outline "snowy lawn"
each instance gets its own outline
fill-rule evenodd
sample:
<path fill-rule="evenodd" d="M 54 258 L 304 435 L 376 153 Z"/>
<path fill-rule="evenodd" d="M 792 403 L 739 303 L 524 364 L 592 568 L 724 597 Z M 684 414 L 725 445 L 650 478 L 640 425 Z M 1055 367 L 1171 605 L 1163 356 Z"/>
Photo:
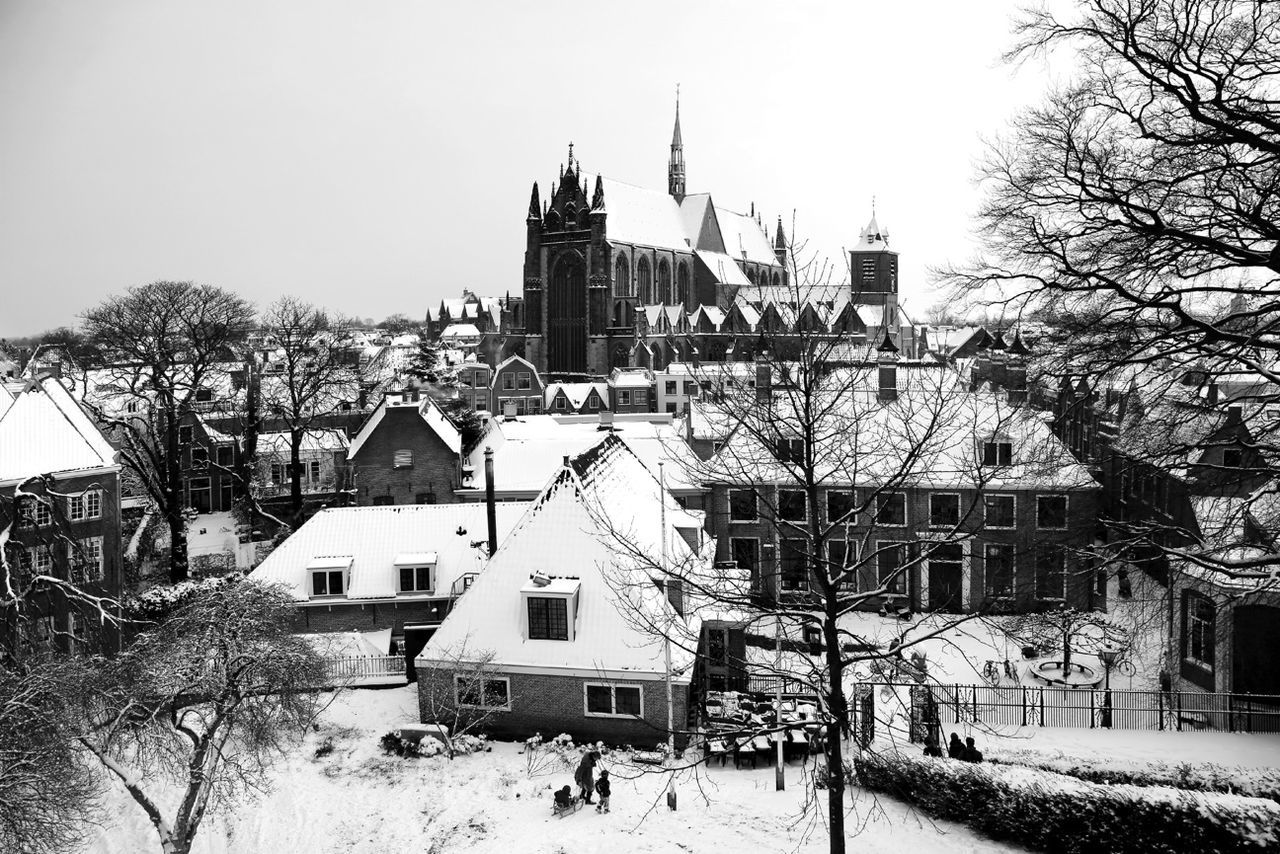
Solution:
<path fill-rule="evenodd" d="M 572 782 L 569 771 L 528 779 L 521 745 L 495 744 L 491 752 L 468 757 L 407 760 L 381 753 L 377 738 L 396 725 L 417 720 L 415 688 L 343 692 L 321 718 L 320 729 L 274 768 L 271 792 L 229 814 L 208 817 L 193 847 L 198 854 L 352 852 L 462 851 L 542 854 L 592 852 L 819 852 L 827 849 L 823 829 L 800 815 L 806 791 L 799 765 L 788 766 L 788 791 L 775 793 L 772 769 L 705 768 L 678 781 L 679 811 L 670 813 L 664 803 L 665 778 L 655 774 L 624 780 L 625 768 L 613 766 L 612 814 L 599 816 L 590 807 L 561 819 L 551 817 L 551 790 Z M 854 813 L 848 821 L 859 852 L 1011 852 L 1021 850 L 989 841 L 958 825 L 934 821 L 900 802 L 854 790 Z M 90 849 L 95 854 L 130 854 L 158 850 L 156 835 L 137 806 L 120 789 L 112 789 L 107 813 L 119 823 L 104 827 Z M 315 748 L 332 738 L 333 753 L 314 759 Z"/>

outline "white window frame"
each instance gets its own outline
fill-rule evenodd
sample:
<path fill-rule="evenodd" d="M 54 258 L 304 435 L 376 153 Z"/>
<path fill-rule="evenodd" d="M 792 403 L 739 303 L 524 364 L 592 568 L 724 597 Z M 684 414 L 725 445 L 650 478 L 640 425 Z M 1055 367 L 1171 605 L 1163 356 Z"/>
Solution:
<path fill-rule="evenodd" d="M 1001 601 L 1011 600 L 1016 597 L 1017 585 L 1017 551 L 1013 544 L 1007 543 L 984 543 L 983 548 L 983 568 L 984 576 L 983 581 L 984 595 L 989 598 Z M 992 549 L 1008 549 L 1010 554 L 1010 576 L 1009 592 L 998 594 L 993 591 L 990 581 L 991 577 L 990 568 L 990 553 Z"/>
<path fill-rule="evenodd" d="M 68 496 L 68 516 L 71 521 L 83 521 L 101 519 L 102 512 L 103 493 L 101 489 L 91 488 L 78 495 Z"/>
<path fill-rule="evenodd" d="M 74 563 L 83 560 L 87 575 L 86 576 L 89 581 L 98 581 L 102 579 L 104 574 L 104 567 L 103 536 L 94 536 L 82 538 L 68 547 L 73 553 L 69 556 Z"/>
<path fill-rule="evenodd" d="M 524 637 L 526 641 L 545 641 L 555 643 L 573 642 L 576 636 L 577 596 L 568 594 L 531 591 L 524 591 L 522 598 L 522 618 L 524 625 Z M 534 599 L 545 599 L 565 602 L 566 637 L 562 638 L 557 637 L 535 638 L 531 636 L 531 624 L 529 610 L 529 604 Z"/>
<path fill-rule="evenodd" d="M 627 406 L 631 405 L 631 399 L 630 390 L 622 389 L 618 391 L 619 406 Z"/>
<path fill-rule="evenodd" d="M 454 674 L 454 697 L 455 705 L 460 708 L 468 708 L 483 709 L 491 711 L 511 711 L 511 691 L 510 678 L 503 676 L 490 676 L 484 675 L 476 677 L 470 680 L 462 675 Z M 478 678 L 484 682 L 504 682 L 506 690 L 506 703 L 500 706 L 466 703 L 462 702 L 459 691 L 460 684 L 466 681 L 473 681 Z"/>
<path fill-rule="evenodd" d="M 328 568 L 326 569 L 312 569 L 307 571 L 308 577 L 308 599 L 329 599 L 346 598 L 348 587 L 347 569 Z M 329 576 L 333 573 L 341 573 L 343 578 L 343 590 L 338 593 L 328 592 L 321 594 L 315 593 L 314 579 L 315 575 L 324 575 L 326 579 L 326 588 L 329 587 Z"/>
<path fill-rule="evenodd" d="M 44 575 L 52 572 L 53 568 L 53 554 L 49 546 L 45 545 L 30 546 L 30 567 L 35 573 Z"/>
<path fill-rule="evenodd" d="M 910 565 L 911 557 L 908 551 L 909 541 L 901 540 L 884 540 L 876 539 L 873 551 L 875 559 L 875 564 L 873 568 L 875 588 L 879 588 L 883 583 L 880 577 L 880 560 L 886 550 L 896 548 L 907 566 L 901 566 L 896 573 L 896 578 L 903 588 L 900 592 L 886 591 L 883 595 L 886 600 L 893 601 L 900 599 L 905 599 L 910 596 L 910 574 L 913 569 Z"/>
<path fill-rule="evenodd" d="M 1063 531 L 1069 529 L 1069 523 L 1070 499 L 1069 495 L 1061 493 L 1036 494 L 1036 526 L 1037 530 L 1046 530 Z M 1041 523 L 1040 501 L 1045 498 L 1062 498 L 1064 507 L 1063 516 L 1063 524 L 1060 526 L 1047 526 Z"/>
<path fill-rule="evenodd" d="M 921 611 L 929 610 L 930 582 L 930 568 L 933 561 L 931 544 L 935 547 L 939 545 L 954 545 L 960 547 L 961 596 L 960 607 L 964 613 L 970 610 L 971 564 L 972 541 L 967 539 L 952 539 L 944 534 L 922 534 L 918 541 L 920 552 L 917 566 L 919 573 L 919 594 Z M 939 559 L 940 563 L 954 563 L 954 561 Z M 908 584 L 908 596 L 911 591 Z"/>
<path fill-rule="evenodd" d="M 961 502 L 962 496 L 960 492 L 930 492 L 928 495 L 928 527 L 938 529 L 944 529 L 957 527 L 964 519 Z M 933 520 L 933 508 L 932 501 L 935 496 L 954 496 L 956 499 L 956 522 L 952 524 L 935 524 Z"/>
<path fill-rule="evenodd" d="M 38 497 L 32 497 L 32 503 L 34 508 L 32 519 L 35 526 L 40 527 L 47 526 L 52 524 L 52 503 Z"/>
<path fill-rule="evenodd" d="M 596 718 L 607 718 L 640 720 L 644 718 L 644 688 L 642 684 L 629 683 L 621 684 L 601 682 L 584 682 L 583 687 L 583 711 L 585 717 Z M 633 689 L 639 692 L 640 698 L 640 712 L 637 714 L 617 712 L 617 697 L 616 692 L 618 688 Z M 589 710 L 588 699 L 588 691 L 590 687 L 609 688 L 612 712 L 593 712 Z"/>
<path fill-rule="evenodd" d="M 806 523 L 809 521 L 808 516 L 808 496 L 804 489 L 786 488 L 780 487 L 777 491 L 777 517 L 779 522 L 788 522 L 794 524 Z M 782 495 L 784 492 L 791 493 L 799 493 L 801 500 L 801 517 L 794 519 L 784 519 L 782 516 Z"/>
<path fill-rule="evenodd" d="M 1184 641 L 1186 653 L 1181 656 L 1182 660 L 1190 663 L 1209 673 L 1216 673 L 1216 663 L 1209 663 L 1194 655 L 1194 646 L 1193 639 L 1198 633 L 1201 639 L 1200 646 L 1203 651 L 1205 635 L 1211 636 L 1214 650 L 1214 659 L 1218 658 L 1218 646 L 1216 634 L 1217 606 L 1210 598 L 1193 589 L 1194 597 L 1184 597 L 1183 607 L 1186 611 L 1186 629 Z M 1208 621 L 1194 614 L 1189 606 L 1198 600 L 1207 601 L 1214 610 L 1213 622 Z"/>
<path fill-rule="evenodd" d="M 1013 530 L 1017 528 L 1018 500 L 1017 495 L 1013 493 L 992 493 L 983 496 L 983 525 L 994 530 Z M 1009 498 L 1013 500 L 1012 524 L 1008 525 L 992 525 L 989 520 L 989 512 L 988 501 L 998 498 Z"/>
<path fill-rule="evenodd" d="M 436 566 L 432 564 L 412 564 L 414 565 L 397 566 L 396 571 L 397 594 L 402 595 L 429 594 L 435 592 L 436 578 Z M 419 570 L 427 570 L 428 587 L 424 588 L 405 589 L 401 583 L 400 573 L 407 569 L 414 570 L 415 581 Z"/>
<path fill-rule="evenodd" d="M 889 528 L 905 528 L 909 526 L 910 518 L 909 504 L 906 492 L 894 491 L 892 492 L 883 492 L 876 496 L 876 503 L 873 511 L 872 522 L 873 526 Z M 903 506 L 903 519 L 901 523 L 893 523 L 885 522 L 880 519 L 881 507 L 881 501 L 895 496 L 901 497 Z"/>

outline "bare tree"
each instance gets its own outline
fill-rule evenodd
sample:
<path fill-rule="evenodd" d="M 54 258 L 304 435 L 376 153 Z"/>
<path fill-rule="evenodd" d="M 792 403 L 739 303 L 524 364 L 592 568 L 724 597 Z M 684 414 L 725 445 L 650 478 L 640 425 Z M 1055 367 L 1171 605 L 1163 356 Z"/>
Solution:
<path fill-rule="evenodd" d="M 706 626 L 725 622 L 746 636 L 744 648 L 709 650 L 670 621 L 651 621 L 650 628 L 730 672 L 726 685 L 783 685 L 815 697 L 824 727 L 825 768 L 814 784 L 826 792 L 825 816 L 832 852 L 844 852 L 848 746 L 855 730 L 850 695 L 859 665 L 878 663 L 906 673 L 908 652 L 1001 603 L 1025 605 L 1044 593 L 1030 564 L 973 600 L 962 584 L 962 554 L 976 543 L 1005 543 L 1027 554 L 1026 530 L 1005 534 L 984 504 L 989 490 L 1093 489 L 1093 482 L 1039 418 L 1001 391 L 969 388 L 968 379 L 932 359 L 900 359 L 896 313 L 887 306 L 882 325 L 860 337 L 836 324 L 848 285 L 832 286 L 828 266 L 802 256 L 803 246 L 792 249 L 790 284 L 759 296 L 767 314 L 791 315 L 783 330 L 763 329 L 751 363 L 703 364 L 700 377 L 714 390 L 690 415 L 713 436 L 707 459 L 682 471 L 682 479 L 711 486 L 708 513 L 726 515 L 748 543 L 763 544 L 755 554 L 735 554 L 732 542 L 720 545 L 737 569 L 708 569 L 702 560 L 672 561 L 673 549 L 655 555 L 633 531 L 611 530 L 622 565 L 650 567 Z M 896 621 L 892 639 L 868 638 L 851 629 L 853 612 L 880 609 L 882 613 L 937 612 L 934 619 Z M 1063 563 L 1055 576 L 1058 596 L 1078 596 L 1085 581 Z M 753 732 L 780 732 L 791 726 L 778 713 Z"/>
<path fill-rule="evenodd" d="M 261 407 L 263 416 L 282 424 L 289 434 L 290 446 L 289 480 L 291 512 L 296 521 L 303 511 L 303 470 L 301 451 L 306 434 L 326 417 L 338 412 L 343 402 L 353 403 L 358 396 L 358 361 L 351 346 L 349 322 L 292 297 L 283 297 L 269 307 L 263 318 L 263 331 L 275 346 L 270 370 L 262 383 Z"/>
<path fill-rule="evenodd" d="M 301 738 L 319 711 L 323 667 L 311 644 L 291 631 L 295 603 L 279 588 L 244 582 L 216 589 L 176 609 L 158 627 L 141 635 L 121 656 L 89 670 L 69 698 L 82 722 L 78 742 L 123 786 L 156 828 L 162 852 L 188 852 L 208 810 L 231 805 L 246 792 L 268 788 L 270 763 L 294 737 Z M 159 779 L 176 784 L 181 796 L 176 806 L 167 808 L 158 798 Z"/>
<path fill-rule="evenodd" d="M 979 213 L 978 232 L 986 236 L 981 256 L 968 266 L 941 271 L 946 280 L 980 304 L 1001 303 L 1007 311 L 1045 322 L 1045 348 L 1058 357 L 1047 373 L 1088 377 L 1096 390 L 1139 391 L 1132 402 L 1145 407 L 1177 391 L 1177 381 L 1185 377 L 1202 400 L 1139 425 L 1140 447 L 1126 449 L 1125 477 L 1147 477 L 1147 468 L 1181 470 L 1188 454 L 1221 445 L 1218 428 L 1193 412 L 1217 407 L 1218 387 L 1233 383 L 1248 433 L 1243 443 L 1252 463 L 1234 471 L 1239 483 L 1274 480 L 1273 451 L 1279 423 L 1268 405 L 1278 400 L 1280 334 L 1280 123 L 1275 94 L 1280 75 L 1280 6 L 1259 0 L 1079 0 L 1072 9 L 1041 7 L 1023 14 L 1008 61 L 1028 62 L 1052 52 L 1075 61 L 1075 76 L 1018 117 L 1011 132 L 991 145 L 980 173 L 987 192 Z M 1111 528 L 1120 539 L 1175 559 L 1195 538 L 1194 523 L 1169 525 L 1150 518 L 1146 530 Z M 1196 561 L 1228 576 L 1266 580 L 1280 557 L 1253 552 L 1244 561 L 1192 547 Z M 1189 416 L 1200 432 L 1186 429 Z"/>
<path fill-rule="evenodd" d="M 419 675 L 419 700 L 424 721 L 443 725 L 446 729 L 446 747 L 450 760 L 455 756 L 454 740 L 460 736 L 484 733 L 487 724 L 511 705 L 513 698 L 507 694 L 509 684 L 494 667 L 492 651 L 472 649 L 465 644 L 439 651 L 425 667 L 426 672 Z"/>
<path fill-rule="evenodd" d="M 166 521 L 171 539 L 170 579 L 179 582 L 188 576 L 185 499 L 182 479 L 180 429 L 193 412 L 198 393 L 223 370 L 224 363 L 237 358 L 236 349 L 243 343 L 254 317 L 250 304 L 239 297 L 217 287 L 183 282 L 161 281 L 136 287 L 105 301 L 84 315 L 85 333 L 111 363 L 109 387 L 100 392 L 118 402 L 136 401 L 138 414 L 131 414 L 95 404 L 95 415 L 112 430 L 119 442 L 122 461 L 130 469 Z"/>
<path fill-rule="evenodd" d="M 1096 655 L 1106 647 L 1115 647 L 1119 651 L 1128 646 L 1129 632 L 1102 612 L 1077 609 L 1065 606 L 1017 615 L 1009 619 L 1005 626 L 1009 634 L 1025 644 L 1044 650 L 1060 650 L 1063 676 L 1070 676 L 1073 653 Z"/>

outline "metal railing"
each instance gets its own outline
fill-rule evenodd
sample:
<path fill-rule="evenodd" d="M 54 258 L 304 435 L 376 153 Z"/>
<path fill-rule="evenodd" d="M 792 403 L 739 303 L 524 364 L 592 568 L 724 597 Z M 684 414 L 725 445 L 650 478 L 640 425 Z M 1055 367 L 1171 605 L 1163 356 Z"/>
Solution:
<path fill-rule="evenodd" d="M 1025 726 L 1162 730 L 1212 730 L 1249 733 L 1280 733 L 1280 695 L 1217 693 L 1190 691 L 1153 691 L 1051 687 L 964 685 L 927 685 L 941 725 L 982 723 L 991 726 Z M 896 698 L 911 706 L 913 718 L 924 713 L 922 686 L 903 683 L 866 683 L 882 699 Z"/>
<path fill-rule="evenodd" d="M 406 678 L 406 669 L 404 656 L 336 656 L 323 658 L 325 684 L 330 686 L 361 685 L 403 684 Z"/>

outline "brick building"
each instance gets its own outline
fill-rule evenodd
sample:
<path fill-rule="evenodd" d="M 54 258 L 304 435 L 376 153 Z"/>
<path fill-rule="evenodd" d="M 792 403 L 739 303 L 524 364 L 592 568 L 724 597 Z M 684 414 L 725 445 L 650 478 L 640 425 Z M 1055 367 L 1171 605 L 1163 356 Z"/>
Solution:
<path fill-rule="evenodd" d="M 348 454 L 351 483 L 359 506 L 450 503 L 456 500 L 453 493 L 459 484 L 459 469 L 462 440 L 458 430 L 430 398 L 417 399 L 415 392 L 389 393 L 364 423 L 351 442 Z"/>
<path fill-rule="evenodd" d="M 816 567 L 840 567 L 850 591 L 886 591 L 865 601 L 864 607 L 892 606 L 927 611 L 1025 610 L 1065 603 L 1078 607 L 1102 607 L 1104 593 L 1096 588 L 1088 554 L 1096 529 L 1098 485 L 1033 411 L 1009 404 L 1002 393 L 969 389 L 963 377 L 940 364 L 882 362 L 831 372 L 831 397 L 823 406 L 829 415 L 813 429 L 823 438 L 811 449 L 821 482 L 815 507 L 795 475 L 806 451 L 803 436 L 786 428 L 788 396 L 772 388 L 768 370 L 748 394 L 773 400 L 759 409 L 767 427 L 753 430 L 749 405 L 735 418 L 698 417 L 702 431 L 742 424 L 732 434 L 711 440 L 724 448 L 706 464 L 711 488 L 707 519 L 718 549 L 717 559 L 750 573 L 755 587 L 770 597 L 807 594 Z M 812 555 L 812 522 L 818 522 L 828 554 Z M 694 408 L 715 410 L 744 400 L 741 392 Z"/>
<path fill-rule="evenodd" d="M 667 741 L 665 645 L 658 634 L 640 627 L 642 623 L 669 632 L 678 640 L 671 645 L 675 689 L 672 713 L 677 729 L 686 727 L 688 692 L 693 661 L 685 635 L 697 630 L 684 624 L 678 592 L 669 601 L 656 584 L 655 571 L 636 564 L 615 538 L 618 530 L 634 531 L 633 546 L 657 554 L 661 534 L 670 542 L 674 560 L 709 563 L 714 549 L 701 536 L 702 514 L 683 510 L 616 435 L 566 461 L 418 657 L 419 695 L 423 721 L 453 718 L 454 711 L 487 716 L 486 729 L 502 737 L 525 738 L 535 733 L 569 733 L 577 739 L 648 746 Z M 667 528 L 661 528 L 664 502 Z"/>
<path fill-rule="evenodd" d="M 544 411 L 549 414 L 594 414 L 604 411 L 609 411 L 609 389 L 607 383 L 593 382 L 580 382 L 578 383 L 551 383 L 546 386 Z"/>
<path fill-rule="evenodd" d="M 17 577 L 9 580 L 19 590 L 35 575 L 46 575 L 73 584 L 92 596 L 119 598 L 123 587 L 120 524 L 120 470 L 114 450 L 57 378 L 31 382 L 14 396 L 0 386 L 0 529 L 9 532 L 4 545 L 6 562 Z M 94 607 L 68 600 L 56 587 L 36 582 L 26 613 L 20 618 L 10 605 L 0 610 L 6 648 L 18 656 L 35 645 L 52 645 L 68 651 L 114 645 L 115 638 Z"/>
<path fill-rule="evenodd" d="M 535 415 L 543 412 L 545 385 L 535 366 L 520 356 L 513 355 L 506 359 L 494 369 L 490 397 L 493 403 L 493 411 L 498 414 Z"/>

